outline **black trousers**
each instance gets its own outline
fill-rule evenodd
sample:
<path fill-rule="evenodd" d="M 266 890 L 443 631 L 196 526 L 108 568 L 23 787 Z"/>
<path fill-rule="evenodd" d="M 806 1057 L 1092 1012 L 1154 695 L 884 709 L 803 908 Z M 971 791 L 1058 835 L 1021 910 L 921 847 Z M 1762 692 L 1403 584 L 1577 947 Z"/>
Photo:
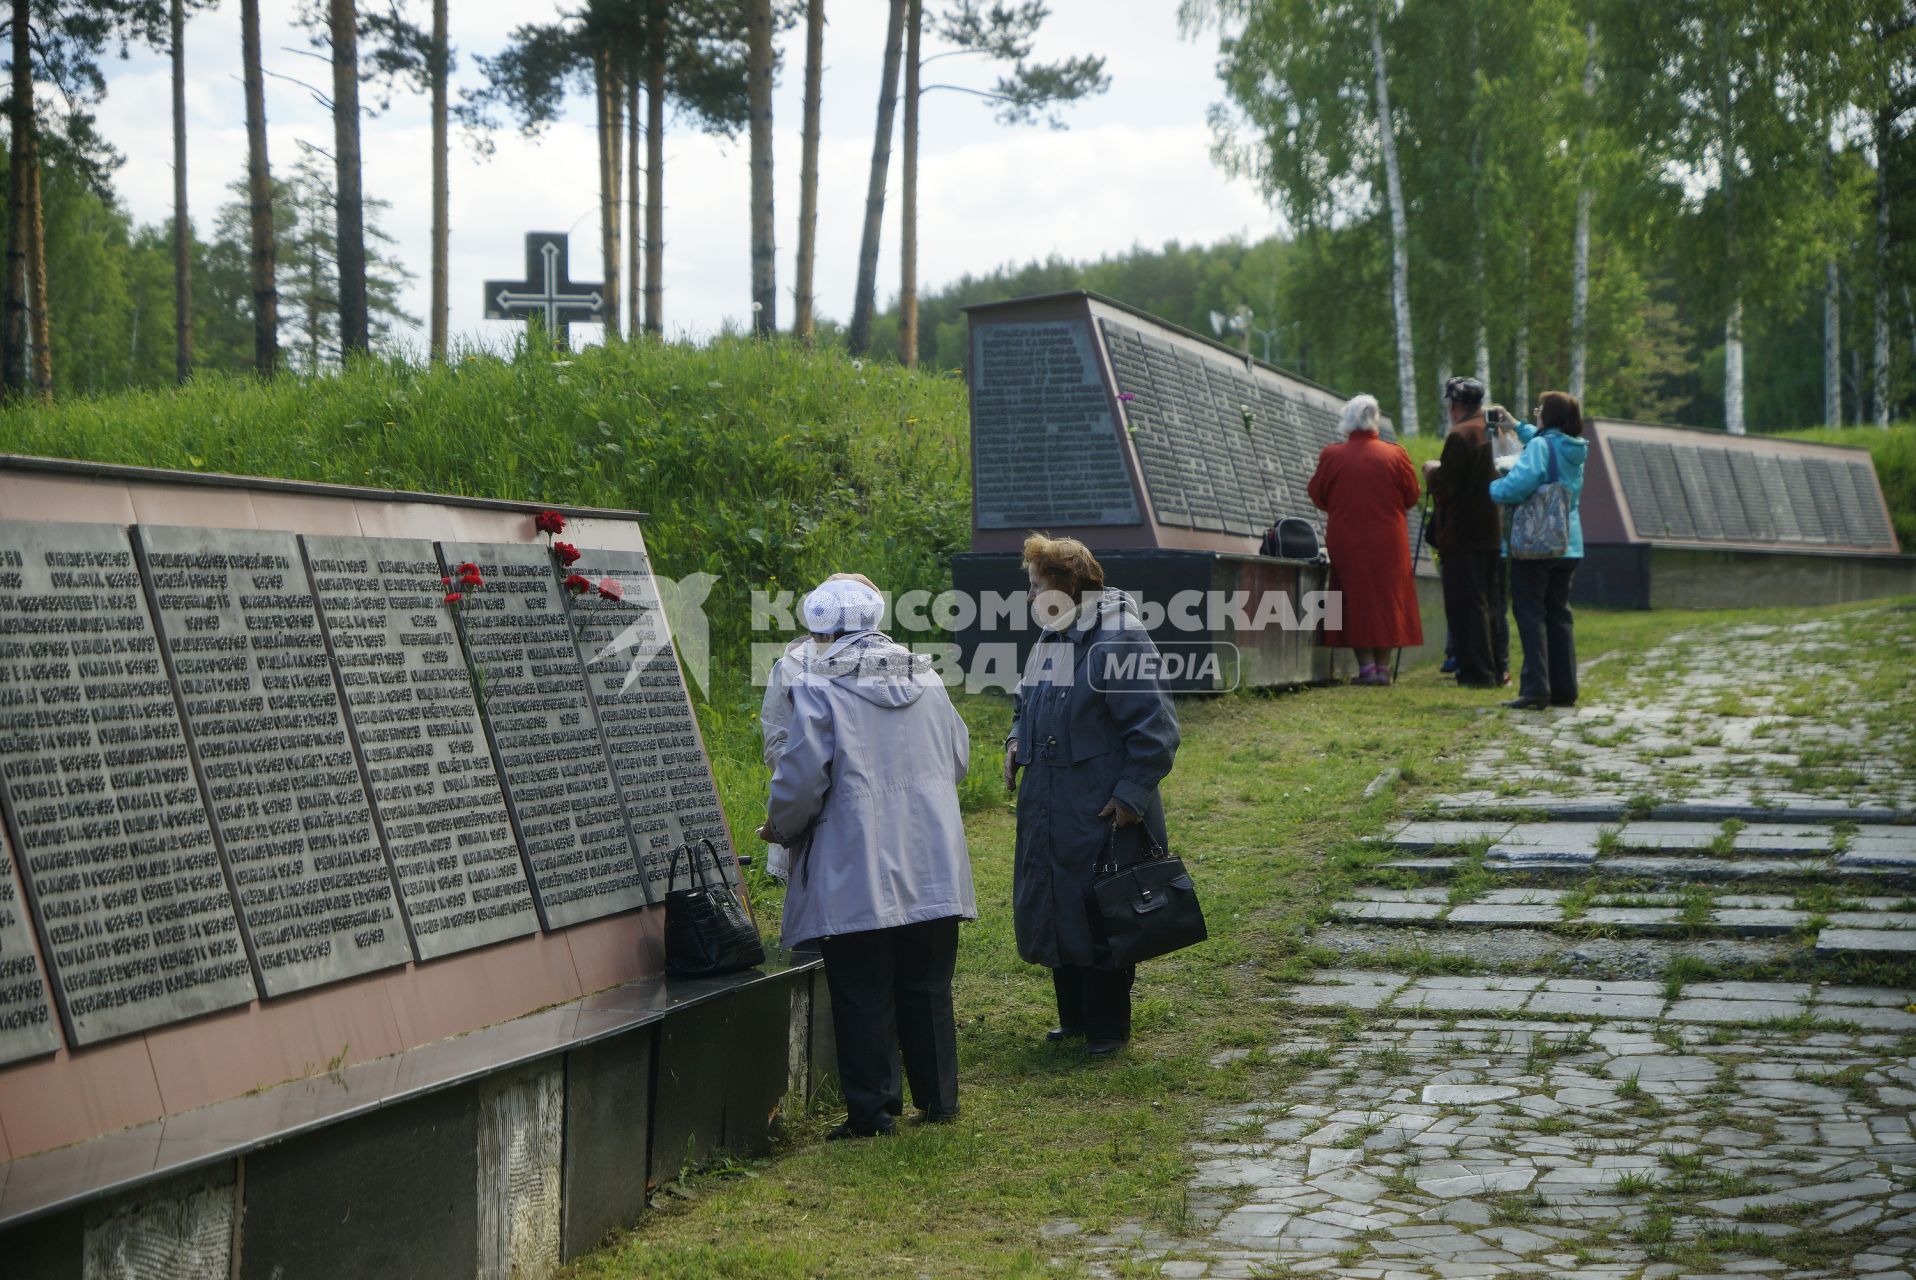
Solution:
<path fill-rule="evenodd" d="M 914 1104 L 933 1116 L 953 1115 L 958 1109 L 956 1033 L 952 999 L 952 983 L 958 940 L 958 917 L 948 917 L 926 922 L 824 938 L 820 942 L 830 993 L 840 1080 L 852 1129 L 867 1133 L 892 1127 L 891 1117 L 903 1111 L 897 1058 L 901 1050 Z"/>
<path fill-rule="evenodd" d="M 1510 668 L 1511 636 L 1509 599 L 1510 595 L 1510 559 L 1500 554 L 1496 561 L 1488 602 L 1491 622 L 1491 635 L 1493 662 L 1499 684 Z"/>
<path fill-rule="evenodd" d="M 1572 580 L 1581 560 L 1568 557 L 1545 561 L 1512 561 L 1512 600 L 1523 653 L 1520 694 L 1523 698 L 1563 705 L 1574 703 L 1578 696 L 1578 677 L 1570 594 Z"/>
<path fill-rule="evenodd" d="M 1131 1028 L 1131 994 L 1136 972 L 1135 965 L 1116 970 L 1077 966 L 1060 966 L 1052 971 L 1060 1027 L 1068 1031 L 1082 1032 L 1088 1040 L 1128 1040 Z"/>
<path fill-rule="evenodd" d="M 1489 687 L 1500 683 L 1492 624 L 1493 595 L 1501 611 L 1500 572 L 1501 555 L 1496 550 L 1443 552 L 1439 563 L 1447 620 L 1454 644 L 1459 686 Z"/>

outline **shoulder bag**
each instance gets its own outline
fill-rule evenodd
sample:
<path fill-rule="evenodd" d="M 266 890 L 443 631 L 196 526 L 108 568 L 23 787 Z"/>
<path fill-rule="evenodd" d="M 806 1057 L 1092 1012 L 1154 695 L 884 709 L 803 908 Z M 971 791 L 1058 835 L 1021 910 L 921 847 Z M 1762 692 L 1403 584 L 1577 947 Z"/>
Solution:
<path fill-rule="evenodd" d="M 1280 517 L 1266 530 L 1259 548 L 1259 555 L 1317 563 L 1325 558 L 1315 527 L 1307 520 L 1297 517 Z"/>
<path fill-rule="evenodd" d="M 667 975 L 679 977 L 715 976 L 763 964 L 766 956 L 756 928 L 719 864 L 719 856 L 710 838 L 700 841 L 710 855 L 714 874 L 708 879 L 695 848 L 688 843 L 674 851 L 668 875 L 664 930 L 665 964 Z M 689 854 L 693 883 L 684 888 L 673 889 L 680 853 Z"/>
<path fill-rule="evenodd" d="M 1117 825 L 1114 821 L 1086 894 L 1093 929 L 1108 946 L 1115 966 L 1125 967 L 1194 945 L 1208 938 L 1206 926 L 1192 880 L 1180 859 L 1168 855 L 1146 832 L 1151 851 L 1145 859 L 1119 868 L 1115 859 Z"/>
<path fill-rule="evenodd" d="M 1513 511 L 1509 527 L 1509 546 L 1511 558 L 1519 560 L 1554 560 L 1562 557 L 1568 552 L 1572 497 L 1569 488 L 1560 481 L 1558 457 L 1556 447 L 1546 439 L 1545 446 L 1549 455 L 1549 467 L 1546 480 Z"/>

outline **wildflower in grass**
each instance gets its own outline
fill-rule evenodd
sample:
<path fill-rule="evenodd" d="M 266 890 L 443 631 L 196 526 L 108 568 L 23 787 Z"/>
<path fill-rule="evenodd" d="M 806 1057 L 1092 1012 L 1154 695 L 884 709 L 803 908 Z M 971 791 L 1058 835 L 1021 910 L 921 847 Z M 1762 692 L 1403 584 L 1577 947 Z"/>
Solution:
<path fill-rule="evenodd" d="M 597 589 L 600 595 L 608 599 L 619 601 L 623 599 L 623 585 L 616 579 L 609 576 L 600 580 L 597 585 Z"/>
<path fill-rule="evenodd" d="M 566 523 L 564 516 L 557 511 L 548 509 L 540 512 L 534 519 L 534 525 L 537 532 L 544 533 L 548 535 L 555 535 L 563 531 Z"/>
<path fill-rule="evenodd" d="M 579 560 L 582 554 L 574 544 L 562 541 L 553 543 L 552 549 L 562 565 L 570 566 Z"/>
<path fill-rule="evenodd" d="M 563 586 L 575 596 L 582 596 L 590 594 L 594 591 L 593 583 L 583 575 L 575 573 L 568 576 L 564 581 Z"/>

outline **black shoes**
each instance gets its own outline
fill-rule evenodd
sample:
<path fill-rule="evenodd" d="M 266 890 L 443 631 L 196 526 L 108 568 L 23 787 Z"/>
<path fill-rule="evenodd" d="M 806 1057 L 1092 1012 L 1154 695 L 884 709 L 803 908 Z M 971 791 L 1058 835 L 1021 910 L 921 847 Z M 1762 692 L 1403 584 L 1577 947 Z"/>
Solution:
<path fill-rule="evenodd" d="M 1099 1039 L 1086 1041 L 1085 1050 L 1086 1056 L 1097 1057 L 1104 1057 L 1114 1054 L 1124 1046 L 1127 1041 L 1119 1039 Z"/>
<path fill-rule="evenodd" d="M 960 1116 L 960 1108 L 955 1107 L 947 1111 L 919 1110 L 913 1118 L 913 1123 L 921 1125 L 933 1125 L 954 1123 Z"/>
<path fill-rule="evenodd" d="M 857 1138 L 881 1136 L 895 1136 L 896 1130 L 895 1125 L 888 1123 L 882 1128 L 872 1129 L 856 1128 L 848 1120 L 839 1124 L 826 1134 L 826 1141 L 836 1141 Z"/>
<path fill-rule="evenodd" d="M 1084 1033 L 1081 1029 L 1075 1028 L 1058 1027 L 1050 1030 L 1045 1034 L 1044 1039 L 1047 1043 L 1054 1044 L 1061 1043 L 1068 1040 L 1082 1037 Z"/>
<path fill-rule="evenodd" d="M 1538 710 L 1543 709 L 1550 704 L 1538 699 L 1525 697 L 1519 697 L 1500 704 L 1507 708 L 1519 710 Z"/>

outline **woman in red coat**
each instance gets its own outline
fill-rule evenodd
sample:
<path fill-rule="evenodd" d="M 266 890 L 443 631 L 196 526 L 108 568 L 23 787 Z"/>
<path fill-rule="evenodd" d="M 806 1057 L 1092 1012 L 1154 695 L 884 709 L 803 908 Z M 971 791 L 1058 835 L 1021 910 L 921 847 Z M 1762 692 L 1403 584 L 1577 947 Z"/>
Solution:
<path fill-rule="evenodd" d="M 1406 512 L 1417 504 L 1420 494 L 1414 467 L 1404 449 L 1379 437 L 1380 411 L 1375 397 L 1360 394 L 1345 405 L 1340 428 L 1347 440 L 1324 448 L 1307 490 L 1314 504 L 1327 513 L 1331 589 L 1342 594 L 1342 629 L 1326 631 L 1325 644 L 1353 647 L 1360 670 L 1356 684 L 1387 685 L 1392 681 L 1386 660 L 1391 650 L 1422 644 L 1421 622 L 1408 547 Z"/>

